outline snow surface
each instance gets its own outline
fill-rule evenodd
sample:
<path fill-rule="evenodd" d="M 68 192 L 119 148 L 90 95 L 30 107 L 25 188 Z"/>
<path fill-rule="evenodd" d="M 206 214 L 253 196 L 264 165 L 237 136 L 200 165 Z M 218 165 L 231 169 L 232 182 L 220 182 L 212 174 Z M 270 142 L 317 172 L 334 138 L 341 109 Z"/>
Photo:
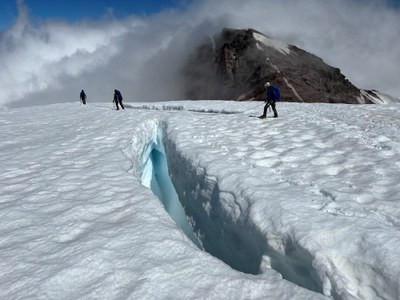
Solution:
<path fill-rule="evenodd" d="M 400 105 L 359 105 L 278 103 L 279 118 L 262 120 L 248 116 L 261 115 L 263 102 L 183 101 L 179 102 L 126 104 L 126 111 L 113 111 L 110 104 L 90 103 L 86 106 L 70 103 L 15 109 L 0 112 L 0 299 L 330 299 L 400 299 Z"/>

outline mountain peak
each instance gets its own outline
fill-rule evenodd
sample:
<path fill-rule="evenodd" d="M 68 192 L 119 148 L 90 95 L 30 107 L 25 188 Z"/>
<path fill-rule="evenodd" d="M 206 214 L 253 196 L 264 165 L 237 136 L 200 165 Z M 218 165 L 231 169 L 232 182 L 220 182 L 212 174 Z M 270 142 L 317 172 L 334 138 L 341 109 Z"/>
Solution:
<path fill-rule="evenodd" d="M 213 37 L 212 42 L 201 45 L 191 57 L 184 70 L 187 79 L 185 96 L 190 99 L 256 100 L 265 100 L 264 82 L 269 81 L 280 86 L 282 101 L 303 102 L 352 103 L 375 103 L 375 97 L 363 92 L 355 86 L 341 73 L 340 69 L 328 65 L 320 58 L 297 47 L 272 38 L 254 29 L 240 29 L 224 28 L 221 32 Z"/>

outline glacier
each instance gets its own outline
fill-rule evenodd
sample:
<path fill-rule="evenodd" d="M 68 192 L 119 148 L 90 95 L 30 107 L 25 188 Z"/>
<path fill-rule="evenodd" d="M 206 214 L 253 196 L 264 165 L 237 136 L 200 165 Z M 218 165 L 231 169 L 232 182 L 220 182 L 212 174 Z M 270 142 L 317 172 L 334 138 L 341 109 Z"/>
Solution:
<path fill-rule="evenodd" d="M 262 107 L 254 102 L 204 101 L 173 101 L 156 103 L 129 103 L 125 111 L 114 111 L 107 104 L 89 103 L 86 107 L 71 103 L 13 109 L 0 112 L 0 166 L 0 237 L 1 298 L 114 299 L 223 299 L 398 299 L 400 295 L 399 235 L 400 221 L 400 145 L 399 141 L 400 117 L 398 104 L 382 105 L 343 105 L 279 103 L 280 118 L 261 120 L 249 116 L 260 114 Z"/>

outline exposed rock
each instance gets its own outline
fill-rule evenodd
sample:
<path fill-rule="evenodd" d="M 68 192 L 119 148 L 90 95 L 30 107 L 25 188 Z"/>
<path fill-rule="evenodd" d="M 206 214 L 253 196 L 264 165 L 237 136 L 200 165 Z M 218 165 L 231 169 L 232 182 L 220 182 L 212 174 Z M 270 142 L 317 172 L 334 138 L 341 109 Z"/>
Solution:
<path fill-rule="evenodd" d="M 187 79 L 186 86 L 186 98 L 191 99 L 253 100 L 265 100 L 265 91 L 264 84 L 268 81 L 279 86 L 281 90 L 281 101 L 308 102 L 347 103 L 374 103 L 372 97 L 367 97 L 344 76 L 338 68 L 331 67 L 318 57 L 294 46 L 270 38 L 252 29 L 243 30 L 225 29 L 207 43 L 199 47 L 186 66 L 184 71 Z"/>

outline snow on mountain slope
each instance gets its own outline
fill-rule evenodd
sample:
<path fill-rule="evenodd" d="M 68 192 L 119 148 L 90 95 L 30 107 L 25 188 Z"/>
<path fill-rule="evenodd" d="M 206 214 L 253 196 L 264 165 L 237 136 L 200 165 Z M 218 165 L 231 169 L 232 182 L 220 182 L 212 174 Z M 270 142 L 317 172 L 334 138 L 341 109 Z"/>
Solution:
<path fill-rule="evenodd" d="M 279 103 L 280 118 L 261 120 L 248 116 L 261 114 L 262 104 L 216 101 L 180 102 L 128 104 L 126 111 L 115 111 L 103 104 L 63 104 L 17 109 L 0 112 L 0 248 L 0 298 L 103 299 L 320 299 L 331 296 L 336 299 L 398 299 L 400 295 L 400 162 L 400 115 L 398 105 L 373 106 Z M 179 197 L 194 231 L 189 233 L 175 199 L 174 194 Z"/>
<path fill-rule="evenodd" d="M 385 104 L 400 103 L 400 99 L 398 97 L 397 99 L 389 95 L 380 92 L 375 90 L 361 90 L 361 94 L 359 98 L 359 102 L 361 103 L 365 103 L 365 99 L 367 99 L 371 101 L 376 104 Z"/>
<path fill-rule="evenodd" d="M 280 41 L 269 38 L 264 35 L 254 32 L 253 35 L 256 40 L 264 45 L 268 47 L 271 47 L 282 53 L 286 55 L 291 54 L 292 51 L 289 49 L 289 45 L 286 44 Z"/>

